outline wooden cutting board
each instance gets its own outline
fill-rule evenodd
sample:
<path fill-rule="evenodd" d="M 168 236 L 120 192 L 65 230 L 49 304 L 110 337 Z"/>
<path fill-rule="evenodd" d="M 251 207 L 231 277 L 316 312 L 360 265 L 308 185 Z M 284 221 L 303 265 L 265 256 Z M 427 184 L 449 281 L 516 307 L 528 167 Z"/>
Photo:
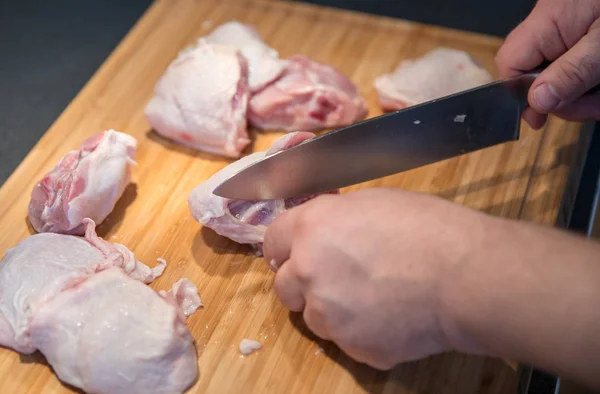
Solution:
<path fill-rule="evenodd" d="M 129 247 L 140 260 L 152 266 L 159 256 L 169 263 L 166 273 L 151 286 L 164 290 L 181 277 L 187 277 L 197 285 L 205 307 L 188 318 L 188 324 L 197 342 L 200 376 L 191 393 L 305 393 L 395 392 L 404 393 L 512 393 L 515 387 L 516 371 L 506 361 L 449 354 L 397 367 L 389 372 L 380 372 L 350 360 L 333 345 L 314 337 L 304 326 L 301 317 L 283 309 L 272 291 L 273 276 L 262 259 L 254 257 L 248 247 L 237 245 L 194 222 L 187 208 L 187 193 L 231 161 L 176 145 L 154 134 L 143 115 L 144 106 L 151 96 L 154 84 L 179 51 L 220 23 L 234 19 L 253 24 L 283 58 L 296 53 L 333 65 L 351 78 L 369 101 L 369 118 L 381 114 L 372 84 L 377 75 L 392 70 L 401 59 L 420 55 L 440 45 L 466 50 L 493 72 L 493 58 L 501 43 L 500 39 L 395 20 L 289 2 L 258 0 L 159 0 L 151 7 L 54 124 L 0 190 L 0 253 L 32 233 L 25 220 L 31 187 L 69 150 L 77 147 L 84 138 L 110 127 L 131 134 L 139 140 L 133 184 L 128 188 L 110 217 L 98 228 L 101 236 Z M 343 192 L 367 187 L 388 186 L 431 193 L 495 215 L 550 224 L 561 223 L 567 218 L 591 133 L 581 125 L 552 118 L 544 130 L 533 131 L 524 126 L 522 140 L 350 188 Z M 40 355 L 24 356 L 0 348 L 0 393 L 62 393 L 74 390 L 62 385 Z M 255 142 L 247 151 L 266 149 L 281 132 L 252 132 Z M 248 357 L 241 357 L 236 346 L 244 337 L 259 340 L 264 348 Z"/>

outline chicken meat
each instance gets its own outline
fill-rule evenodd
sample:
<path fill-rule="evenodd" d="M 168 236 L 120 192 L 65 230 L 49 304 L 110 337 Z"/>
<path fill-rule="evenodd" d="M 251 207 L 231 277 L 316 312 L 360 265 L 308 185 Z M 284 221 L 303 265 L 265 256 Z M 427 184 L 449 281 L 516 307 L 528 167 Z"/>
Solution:
<path fill-rule="evenodd" d="M 136 151 L 137 141 L 132 136 L 111 129 L 97 134 L 85 140 L 77 150 L 71 151 L 64 155 L 56 166 L 43 177 L 33 188 L 28 209 L 29 221 L 37 232 L 51 232 L 82 235 L 85 230 L 83 218 L 89 218 L 99 224 L 109 215 L 122 195 L 131 178 L 131 166 L 136 163 L 132 160 Z"/>
<path fill-rule="evenodd" d="M 280 59 L 278 52 L 264 43 L 260 35 L 252 26 L 235 21 L 230 21 L 219 26 L 204 38 L 209 42 L 224 45 L 228 45 L 236 47 L 247 60 L 249 70 L 248 75 L 248 83 L 251 92 L 255 92 L 261 89 L 274 80 L 283 72 L 286 62 Z"/>
<path fill-rule="evenodd" d="M 40 350 L 61 380 L 90 393 L 182 393 L 197 377 L 197 357 L 193 339 L 185 323 L 185 317 L 202 305 L 195 286 L 185 278 L 178 281 L 171 290 L 158 293 L 146 285 L 164 272 L 165 262 L 152 269 L 134 259 L 134 254 L 123 245 L 109 243 L 96 235 L 93 221 L 86 218 L 83 223 L 87 226 L 85 237 L 51 233 L 34 234 L 7 251 L 0 265 L 0 344 L 26 354 Z"/>
<path fill-rule="evenodd" d="M 107 394 L 134 393 L 146 394 L 183 393 L 198 377 L 197 355 L 193 339 L 185 323 L 185 317 L 178 306 L 171 303 L 143 283 L 132 279 L 117 268 L 109 268 L 85 279 L 80 283 L 62 292 L 41 306 L 31 318 L 31 332 L 32 344 L 43 353 L 59 378 L 64 382 L 80 388 L 89 393 Z"/>
<path fill-rule="evenodd" d="M 212 43 L 200 38 L 197 44 L 183 50 L 167 69 L 155 85 L 154 95 L 145 107 L 145 115 L 155 131 L 164 137 L 199 150 L 229 157 L 237 158 L 250 141 L 247 131 L 247 107 L 249 96 L 247 61 L 236 47 Z"/>
<path fill-rule="evenodd" d="M 307 131 L 345 126 L 365 118 L 368 111 L 366 103 L 356 87 L 348 78 L 331 66 L 318 63 L 300 55 L 295 55 L 290 58 L 285 69 L 279 78 L 251 97 L 249 104 L 248 115 L 249 122 L 254 126 L 260 129 L 282 129 L 288 131 L 302 130 Z"/>
<path fill-rule="evenodd" d="M 95 232 L 95 222 L 86 218 L 83 223 L 87 226 L 85 237 L 81 237 L 51 233 L 40 233 L 26 238 L 14 247 L 8 249 L 0 265 L 0 345 L 11 348 L 21 353 L 28 354 L 35 351 L 35 346 L 31 342 L 29 327 L 30 320 L 41 305 L 61 292 L 96 272 L 111 266 L 119 267 L 134 279 L 148 284 L 163 273 L 165 265 L 161 264 L 152 269 L 136 260 L 132 252 L 123 245 L 110 243 L 97 236 Z"/>
<path fill-rule="evenodd" d="M 374 86 L 378 93 L 380 103 L 384 110 L 388 111 L 401 109 L 483 85 L 492 81 L 492 76 L 486 69 L 477 64 L 469 54 L 463 51 L 443 47 L 432 50 L 421 57 L 402 61 L 393 72 L 379 76 L 375 81 Z"/>
<path fill-rule="evenodd" d="M 267 151 L 253 153 L 229 165 L 195 188 L 188 197 L 189 208 L 192 215 L 199 223 L 212 229 L 218 234 L 229 238 L 238 243 L 252 245 L 262 252 L 262 244 L 266 228 L 278 215 L 315 197 L 292 198 L 281 200 L 248 201 L 240 200 L 231 200 L 214 195 L 213 190 L 223 181 L 244 167 L 265 157 L 281 150 L 287 149 L 315 136 L 312 132 L 293 132 L 278 138 Z M 339 193 L 335 190 L 328 193 Z"/>

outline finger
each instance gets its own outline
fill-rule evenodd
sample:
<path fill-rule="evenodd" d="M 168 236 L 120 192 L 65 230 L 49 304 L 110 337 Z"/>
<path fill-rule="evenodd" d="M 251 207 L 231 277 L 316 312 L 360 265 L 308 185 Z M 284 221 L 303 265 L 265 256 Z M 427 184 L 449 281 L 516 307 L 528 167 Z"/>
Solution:
<path fill-rule="evenodd" d="M 568 49 L 559 32 L 551 21 L 550 17 L 545 10 L 540 9 L 536 6 L 530 15 L 508 35 L 504 43 L 501 47 L 496 57 L 496 65 L 501 79 L 516 76 L 526 72 L 530 72 L 540 66 L 546 60 L 555 60 Z"/>
<path fill-rule="evenodd" d="M 523 115 L 523 119 L 529 124 L 532 129 L 537 130 L 543 127 L 547 120 L 547 114 L 540 114 L 536 112 L 531 108 L 528 107 L 524 110 Z"/>
<path fill-rule="evenodd" d="M 593 120 L 600 120 L 600 93 L 594 93 L 596 94 L 585 95 L 555 112 L 556 115 L 566 120 L 572 121 Z"/>
<path fill-rule="evenodd" d="M 544 57 L 538 45 L 537 39 L 533 33 L 530 17 L 515 28 L 508 36 L 496 55 L 496 64 L 500 79 L 513 77 L 533 69 L 544 61 Z"/>
<path fill-rule="evenodd" d="M 551 64 L 535 80 L 529 94 L 529 104 L 539 113 L 550 113 L 560 109 L 573 102 L 595 86 L 600 82 L 600 25 L 595 23 L 584 37 L 570 49 Z"/>
<path fill-rule="evenodd" d="M 277 273 L 274 284 L 274 291 L 284 306 L 291 311 L 298 312 L 303 310 L 305 305 L 305 301 L 302 289 L 302 285 L 295 274 L 294 270 L 293 263 L 288 261 L 284 265 L 283 263 Z"/>
<path fill-rule="evenodd" d="M 272 271 L 277 271 L 283 262 L 289 259 L 291 252 L 291 248 L 294 235 L 295 224 L 298 216 L 298 212 L 302 210 L 304 206 L 297 206 L 280 214 L 266 229 L 263 244 L 263 254 L 265 259 Z"/>
<path fill-rule="evenodd" d="M 331 339 L 325 327 L 325 323 L 324 316 L 309 305 L 307 305 L 303 312 L 303 318 L 307 327 L 316 335 L 321 338 L 327 340 Z"/>

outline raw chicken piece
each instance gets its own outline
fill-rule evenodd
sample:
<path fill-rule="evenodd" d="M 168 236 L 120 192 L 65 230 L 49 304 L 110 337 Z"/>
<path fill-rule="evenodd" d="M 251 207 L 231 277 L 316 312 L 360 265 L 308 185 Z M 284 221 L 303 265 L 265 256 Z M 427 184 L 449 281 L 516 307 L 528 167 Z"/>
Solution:
<path fill-rule="evenodd" d="M 28 237 L 12 248 L 8 249 L 0 265 L 0 345 L 12 348 L 21 353 L 32 353 L 36 347 L 31 342 L 29 327 L 30 320 L 42 304 L 65 289 L 73 286 L 95 272 L 111 266 L 120 267 L 133 278 L 148 283 L 161 275 L 165 267 L 161 265 L 151 269 L 135 259 L 133 253 L 123 245 L 106 242 L 97 236 L 94 229 L 94 222 L 85 218 L 83 223 L 87 226 L 85 238 L 68 235 L 49 233 L 41 233 Z"/>
<path fill-rule="evenodd" d="M 283 129 L 288 131 L 301 130 L 307 131 L 344 126 L 363 119 L 368 111 L 366 103 L 350 80 L 331 66 L 320 64 L 300 55 L 296 55 L 290 58 L 287 66 L 281 77 L 250 98 L 248 115 L 250 123 L 259 129 Z"/>
<path fill-rule="evenodd" d="M 184 49 L 169 66 L 155 86 L 154 95 L 145 109 L 145 115 L 156 132 L 167 138 L 199 150 L 236 158 L 240 156 L 240 152 L 249 144 L 246 115 L 249 92 L 247 79 L 248 67 L 245 59 L 235 47 L 207 43 L 201 38 L 195 46 Z"/>
<path fill-rule="evenodd" d="M 194 382 L 198 375 L 197 358 L 194 341 L 179 310 L 149 287 L 127 276 L 119 268 L 110 268 L 88 278 L 78 285 L 64 291 L 40 307 L 31 319 L 31 332 L 32 344 L 42 352 L 60 379 L 87 392 L 100 394 L 139 393 L 149 394 L 182 393 Z"/>
<path fill-rule="evenodd" d="M 252 26 L 235 21 L 231 21 L 217 27 L 208 36 L 204 37 L 207 42 L 234 46 L 239 49 L 248 62 L 249 71 L 248 80 L 249 87 L 251 92 L 255 92 L 261 89 L 274 80 L 283 72 L 286 62 L 279 58 L 278 52 L 266 45 L 258 33 Z"/>
<path fill-rule="evenodd" d="M 375 81 L 374 85 L 378 93 L 380 103 L 384 110 L 397 110 L 479 86 L 492 82 L 492 77 L 488 71 L 477 64 L 466 52 L 447 48 L 438 48 L 429 52 L 420 58 L 405 60 L 400 63 L 394 72 L 380 76 Z"/>
<path fill-rule="evenodd" d="M 33 189 L 28 210 L 29 220 L 36 231 L 75 234 L 83 234 L 85 227 L 81 220 L 87 217 L 99 224 L 108 216 L 130 181 L 131 172 L 137 141 L 131 136 L 111 129 L 97 134 L 85 140 L 78 149 L 67 153 L 59 162 Z"/>
<path fill-rule="evenodd" d="M 317 196 L 305 198 L 292 198 L 284 200 L 249 201 L 226 199 L 213 194 L 213 190 L 223 181 L 246 166 L 278 151 L 289 148 L 315 136 L 312 132 L 294 132 L 278 138 L 266 152 L 257 152 L 247 156 L 229 165 L 218 172 L 206 181 L 195 188 L 188 197 L 188 204 L 193 217 L 202 224 L 213 229 L 216 233 L 229 238 L 239 243 L 253 245 L 261 252 L 264 235 L 267 226 L 281 213 L 295 206 L 299 205 Z M 338 193 L 337 190 L 330 193 Z"/>

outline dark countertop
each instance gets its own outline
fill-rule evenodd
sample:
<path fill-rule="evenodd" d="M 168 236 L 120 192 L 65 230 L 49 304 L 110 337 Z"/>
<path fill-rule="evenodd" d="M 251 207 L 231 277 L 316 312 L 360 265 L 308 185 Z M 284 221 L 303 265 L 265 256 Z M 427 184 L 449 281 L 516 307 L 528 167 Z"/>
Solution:
<path fill-rule="evenodd" d="M 55 1 L 31 0 L 18 1 L 0 0 L 0 181 L 2 185 L 43 134 L 67 106 L 150 4 L 152 0 L 97 0 L 91 1 L 59 0 Z"/>
<path fill-rule="evenodd" d="M 59 0 L 53 2 L 40 0 L 0 0 L 0 46 L 1 50 L 0 75 L 0 183 L 1 186 L 39 139 L 75 96 L 151 3 L 151 0 L 97 0 L 93 1 Z M 313 0 L 312 3 L 356 10 L 495 35 L 504 36 L 527 15 L 535 0 L 511 0 L 503 2 L 483 2 L 479 0 L 420 0 L 416 1 L 378 0 Z"/>

